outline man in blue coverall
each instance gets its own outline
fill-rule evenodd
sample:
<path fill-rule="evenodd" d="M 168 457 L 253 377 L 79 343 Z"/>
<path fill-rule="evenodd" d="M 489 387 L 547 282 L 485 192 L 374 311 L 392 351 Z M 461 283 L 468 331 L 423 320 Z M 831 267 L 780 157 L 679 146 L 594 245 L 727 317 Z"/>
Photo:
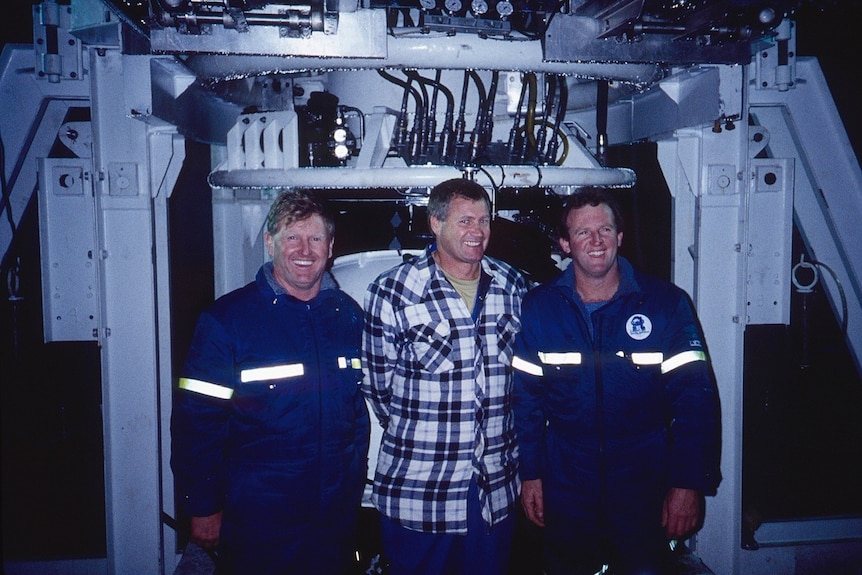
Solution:
<path fill-rule="evenodd" d="M 207 549 L 218 550 L 218 574 L 344 574 L 350 565 L 354 535 L 366 473 L 370 425 L 367 409 L 360 393 L 362 312 L 358 304 L 338 288 L 326 269 L 334 241 L 334 221 L 324 205 L 308 192 L 283 192 L 274 202 L 266 219 L 265 244 L 271 260 L 260 268 L 255 281 L 222 297 L 201 315 L 176 393 L 172 418 L 172 466 L 181 503 L 191 520 L 191 541 Z"/>
<path fill-rule="evenodd" d="M 522 302 L 522 329 L 516 338 L 514 406 L 521 461 L 522 505 L 529 520 L 544 528 L 544 560 L 547 575 L 592 575 L 608 564 L 615 575 L 668 574 L 668 541 L 686 538 L 700 527 L 703 517 L 703 496 L 714 494 L 720 478 L 718 468 L 719 434 L 717 393 L 704 342 L 692 305 L 684 292 L 671 284 L 637 272 L 618 252 L 623 237 L 621 212 L 610 191 L 587 187 L 571 197 L 563 210 L 560 245 L 571 258 L 571 265 L 556 279 L 531 290 Z"/>

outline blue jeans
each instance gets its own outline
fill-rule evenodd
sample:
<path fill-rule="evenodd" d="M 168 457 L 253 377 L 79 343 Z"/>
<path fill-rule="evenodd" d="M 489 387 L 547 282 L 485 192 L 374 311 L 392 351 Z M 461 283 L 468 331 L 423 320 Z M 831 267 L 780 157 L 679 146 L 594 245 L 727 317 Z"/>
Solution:
<path fill-rule="evenodd" d="M 514 534 L 515 520 L 514 510 L 506 519 L 489 529 L 481 515 L 477 488 L 475 479 L 469 484 L 467 514 L 468 534 L 432 534 L 409 530 L 386 517 L 381 517 L 381 526 L 383 553 L 390 564 L 390 575 L 505 575 L 508 567 L 512 539 Z"/>

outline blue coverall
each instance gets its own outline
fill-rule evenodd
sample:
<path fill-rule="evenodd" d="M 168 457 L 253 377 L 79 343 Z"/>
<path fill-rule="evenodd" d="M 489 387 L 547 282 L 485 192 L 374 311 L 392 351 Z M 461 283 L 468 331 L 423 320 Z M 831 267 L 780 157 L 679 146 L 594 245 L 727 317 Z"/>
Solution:
<path fill-rule="evenodd" d="M 617 564 L 618 572 L 658 572 L 667 544 L 660 524 L 663 499 L 670 487 L 694 489 L 707 496 L 715 493 L 719 480 L 718 462 L 719 436 L 717 394 L 701 331 L 687 295 L 677 287 L 635 271 L 623 257 L 619 258 L 621 281 L 615 297 L 590 312 L 576 292 L 572 265 L 554 281 L 534 288 L 522 302 L 521 331 L 516 338 L 514 409 L 520 451 L 522 480 L 542 479 L 544 503 L 546 568 L 548 573 L 595 573 L 605 563 Z"/>
<path fill-rule="evenodd" d="M 200 318 L 175 397 L 172 419 L 172 464 L 181 505 L 189 516 L 208 516 L 223 510 L 219 549 L 221 574 L 284 574 L 342 573 L 349 564 L 366 473 L 370 425 L 368 412 L 360 391 L 362 375 L 360 360 L 362 313 L 358 304 L 337 288 L 327 273 L 319 295 L 305 303 L 277 288 L 268 263 L 259 271 L 255 281 L 218 299 Z"/>

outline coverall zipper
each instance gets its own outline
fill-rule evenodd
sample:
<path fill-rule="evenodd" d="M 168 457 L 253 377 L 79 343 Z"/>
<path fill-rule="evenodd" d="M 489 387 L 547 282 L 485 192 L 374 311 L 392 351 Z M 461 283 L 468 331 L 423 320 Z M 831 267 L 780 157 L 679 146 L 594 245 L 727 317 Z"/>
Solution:
<path fill-rule="evenodd" d="M 605 451 L 606 443 L 604 413 L 604 396 L 602 370 L 602 316 L 597 314 L 595 322 L 590 316 L 595 330 L 593 340 L 593 353 L 596 402 L 596 421 L 597 429 L 599 468 L 599 499 L 600 505 L 599 514 L 600 528 L 604 528 L 606 518 L 607 488 L 607 465 Z"/>
<path fill-rule="evenodd" d="M 317 430 L 317 461 L 323 461 L 323 455 L 322 451 L 324 427 L 323 414 L 323 404 L 321 374 L 323 370 L 317 370 L 316 376 L 317 406 L 317 415 L 318 419 Z M 317 365 L 323 365 L 322 361 L 321 352 L 316 332 L 316 325 L 314 321 L 314 315 L 310 303 L 305 303 L 307 313 L 308 311 L 309 328 L 313 335 L 311 339 L 315 347 L 315 356 L 317 360 Z M 321 496 L 323 483 L 323 473 L 319 465 L 317 468 L 318 475 L 317 482 L 317 498 L 319 502 Z"/>

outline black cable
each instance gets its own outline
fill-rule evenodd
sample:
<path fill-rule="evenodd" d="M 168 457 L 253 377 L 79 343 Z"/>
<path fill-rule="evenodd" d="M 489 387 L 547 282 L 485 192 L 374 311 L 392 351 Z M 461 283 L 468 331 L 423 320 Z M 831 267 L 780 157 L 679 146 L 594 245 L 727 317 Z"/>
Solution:
<path fill-rule="evenodd" d="M 454 116 L 454 97 L 451 91 L 441 82 L 442 69 L 437 69 L 435 76 L 435 84 L 444 94 L 447 99 L 447 105 L 443 127 L 440 133 L 440 157 L 443 162 L 449 162 L 452 158 L 454 154 L 454 130 L 453 126 Z"/>
<path fill-rule="evenodd" d="M 9 190 L 5 172 L 5 145 L 2 136 L 0 136 L 0 193 L 2 193 L 2 209 L 5 210 L 12 234 L 13 239 L 17 233 L 17 229 L 12 212 L 11 199 L 11 190 Z"/>
<path fill-rule="evenodd" d="M 493 190 L 493 194 L 491 197 L 491 206 L 490 215 L 493 220 L 496 216 L 496 201 L 500 186 L 497 185 L 494 180 L 484 166 L 478 165 L 478 170 L 485 174 L 489 181 Z"/>
<path fill-rule="evenodd" d="M 415 145 L 411 155 L 415 158 L 419 156 L 427 150 L 428 133 L 429 123 L 428 117 L 429 101 L 429 96 L 424 79 L 415 70 L 401 70 L 407 77 L 408 86 L 412 84 L 415 80 L 418 85 L 422 96 L 422 114 L 420 117 L 418 106 L 416 111 L 417 115 L 414 121 L 414 141 Z"/>
<path fill-rule="evenodd" d="M 529 96 L 527 102 L 527 111 L 525 115 L 524 136 L 520 148 L 520 157 L 522 162 L 526 162 L 530 157 L 534 157 L 536 152 L 536 145 L 534 132 L 536 119 L 535 117 L 537 102 L 537 95 L 538 89 L 536 75 L 534 72 L 528 72 L 525 77 L 528 87 Z"/>
<path fill-rule="evenodd" d="M 423 110 L 427 110 L 429 106 L 429 98 L 426 86 L 426 79 L 420 75 L 414 70 L 401 70 L 408 78 L 408 84 L 415 80 L 419 85 L 421 90 L 423 106 Z"/>
<path fill-rule="evenodd" d="M 407 82 L 407 86 L 412 92 L 416 100 L 416 105 L 414 113 L 414 118 L 413 127 L 410 132 L 409 145 L 409 160 L 413 161 L 421 156 L 424 137 L 425 112 L 424 111 L 427 98 L 427 93 L 421 83 L 422 94 L 414 87 L 412 78 L 408 78 Z"/>
<path fill-rule="evenodd" d="M 493 110 L 495 102 L 495 97 L 499 80 L 499 71 L 495 69 L 492 73 L 492 78 L 489 87 L 488 94 L 484 108 L 484 112 L 485 116 L 483 122 L 483 144 L 486 145 L 491 142 L 494 122 Z"/>
<path fill-rule="evenodd" d="M 20 294 L 21 258 L 11 256 L 12 249 L 15 245 L 18 229 L 12 212 L 11 199 L 11 192 L 6 178 L 5 145 L 0 135 L 0 193 L 2 193 L 2 204 L 0 208 L 6 212 L 7 218 L 11 231 L 11 235 L 9 243 L 9 251 L 0 258 L 0 264 L 7 260 L 7 255 L 9 258 L 8 267 L 5 271 L 5 278 L 11 311 L 10 324 L 12 336 L 12 356 L 16 362 L 20 361 L 21 353 L 18 307 L 24 298 Z M 35 184 L 31 196 L 35 196 L 38 190 L 38 184 Z"/>
<path fill-rule="evenodd" d="M 425 136 L 425 148 L 429 147 L 433 144 L 436 133 L 436 102 L 438 90 L 442 92 L 447 99 L 446 119 L 444 122 L 444 130 L 447 126 L 451 132 L 452 127 L 451 122 L 454 106 L 454 98 L 450 90 L 440 83 L 440 79 L 441 70 L 437 71 L 436 80 L 431 80 L 422 76 L 418 72 L 406 70 L 404 73 L 423 85 L 430 85 L 434 88 L 434 93 L 426 103 L 426 113 L 427 119 L 426 126 L 427 130 Z M 423 94 L 427 95 L 423 86 Z M 431 131 L 430 135 L 427 131 Z"/>
<path fill-rule="evenodd" d="M 545 144 L 547 137 L 547 130 L 545 126 L 549 123 L 549 116 L 556 93 L 556 76 L 548 73 L 545 77 L 546 90 L 544 106 L 540 128 L 537 135 L 536 152 L 535 162 L 541 163 L 545 159 Z"/>
<path fill-rule="evenodd" d="M 474 128 L 471 134 L 470 143 L 469 158 L 470 162 L 474 162 L 483 148 L 485 138 L 484 134 L 486 126 L 488 111 L 488 99 L 493 100 L 493 95 L 486 96 L 485 88 L 483 83 L 477 72 L 470 70 L 470 74 L 473 79 L 479 93 L 479 100 Z M 492 77 L 492 85 L 496 80 L 497 70 Z"/>
<path fill-rule="evenodd" d="M 526 96 L 528 83 L 526 80 L 526 76 L 522 74 L 521 79 L 522 81 L 521 88 L 513 123 L 509 136 L 508 147 L 510 160 L 515 160 L 518 156 L 516 149 L 517 136 L 519 132 L 522 115 L 522 109 Z"/>
<path fill-rule="evenodd" d="M 494 190 L 495 194 L 501 189 L 505 180 L 506 175 L 503 166 L 496 164 L 492 164 L 497 166 L 501 171 L 501 180 L 499 184 L 495 183 L 494 179 L 483 165 L 480 165 L 476 168 L 487 176 Z"/>
<path fill-rule="evenodd" d="M 440 82 L 439 84 L 440 73 L 439 68 L 436 73 L 435 80 L 427 80 L 433 87 L 430 98 L 429 107 L 426 111 L 426 115 L 428 119 L 426 134 L 426 146 L 430 149 L 436 144 L 437 106 L 437 102 L 440 91 Z"/>
<path fill-rule="evenodd" d="M 609 85 L 607 80 L 597 80 L 597 87 L 596 120 L 597 146 L 596 156 L 601 165 L 605 166 L 606 158 L 607 134 L 608 112 L 608 97 Z"/>
<path fill-rule="evenodd" d="M 848 305 L 846 295 L 843 287 L 837 275 L 833 269 L 826 264 L 815 260 L 810 263 L 821 267 L 827 270 L 830 274 L 837 287 L 842 306 L 842 314 L 841 331 L 845 338 L 847 334 L 848 318 Z"/>
<path fill-rule="evenodd" d="M 408 141 L 406 132 L 407 120 L 406 103 L 408 98 L 408 94 L 412 94 L 416 103 L 414 127 L 413 135 L 415 138 L 415 131 L 416 121 L 420 122 L 423 115 L 422 108 L 421 96 L 416 88 L 409 83 L 404 81 L 389 74 L 382 69 L 376 70 L 380 76 L 389 81 L 404 88 L 405 91 L 402 100 L 401 118 L 399 118 L 399 131 L 402 132 L 400 136 L 396 133 L 396 144 L 407 144 L 407 159 L 412 159 L 412 142 Z"/>
<path fill-rule="evenodd" d="M 365 137 L 365 117 L 362 111 L 358 108 L 353 106 L 345 105 L 338 105 L 343 111 L 352 112 L 356 114 L 359 119 L 360 127 L 360 140 L 364 141 Z"/>
<path fill-rule="evenodd" d="M 552 138 L 548 145 L 548 157 L 547 159 L 549 163 L 557 163 L 558 138 L 558 134 L 562 134 L 561 127 L 562 122 L 565 116 L 565 112 L 567 108 L 568 90 L 567 82 L 565 77 L 560 76 L 558 80 L 558 85 L 559 95 L 555 122 L 552 131 Z"/>
<path fill-rule="evenodd" d="M 466 122 L 465 118 L 466 108 L 466 104 L 469 82 L 469 72 L 465 70 L 464 72 L 459 111 L 458 118 L 455 124 L 455 139 L 456 143 L 461 143 L 463 142 L 466 129 Z"/>
<path fill-rule="evenodd" d="M 485 87 L 483 82 L 481 78 L 478 73 L 474 70 L 468 70 L 467 72 L 474 82 L 476 86 L 479 93 L 479 101 L 481 106 L 485 102 L 486 96 Z"/>

